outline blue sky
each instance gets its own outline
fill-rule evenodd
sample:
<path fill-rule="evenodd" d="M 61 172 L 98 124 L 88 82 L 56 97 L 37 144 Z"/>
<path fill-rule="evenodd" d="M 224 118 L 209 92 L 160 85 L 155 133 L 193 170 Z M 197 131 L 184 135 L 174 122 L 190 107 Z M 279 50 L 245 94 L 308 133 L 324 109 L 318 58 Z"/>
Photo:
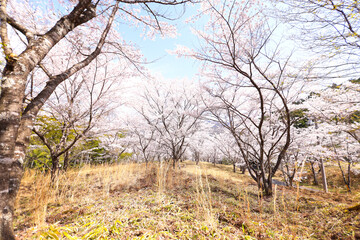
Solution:
<path fill-rule="evenodd" d="M 150 69 L 150 71 L 156 74 L 161 74 L 166 79 L 197 78 L 197 73 L 201 64 L 194 59 L 184 58 L 179 58 L 168 53 L 167 50 L 172 50 L 176 48 L 176 45 L 184 45 L 190 48 L 196 48 L 198 41 L 195 35 L 191 31 L 190 25 L 185 22 L 187 18 L 196 13 L 196 8 L 193 6 L 187 5 L 185 14 L 179 19 L 169 22 L 176 26 L 179 35 L 175 38 L 162 38 L 159 36 L 154 40 L 141 38 L 142 30 L 125 26 L 120 30 L 125 40 L 130 40 L 137 44 L 147 60 L 153 63 L 146 64 L 146 67 Z"/>

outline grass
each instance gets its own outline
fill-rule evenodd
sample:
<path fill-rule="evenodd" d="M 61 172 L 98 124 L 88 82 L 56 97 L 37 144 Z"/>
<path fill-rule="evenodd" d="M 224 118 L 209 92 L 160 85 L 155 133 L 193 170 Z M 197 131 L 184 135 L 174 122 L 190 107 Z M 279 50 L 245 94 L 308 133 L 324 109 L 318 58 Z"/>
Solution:
<path fill-rule="evenodd" d="M 49 176 L 31 171 L 25 173 L 17 201 L 15 227 L 16 233 L 19 239 L 360 239 L 360 215 L 358 210 L 350 211 L 346 209 L 360 203 L 360 178 L 353 176 L 353 193 L 344 192 L 339 181 L 335 189 L 335 183 L 331 182 L 329 194 L 300 190 L 298 194 L 296 189 L 275 186 L 273 198 L 261 197 L 254 182 L 247 174 L 233 173 L 231 166 L 202 163 L 198 166 L 191 162 L 186 162 L 182 168 L 174 170 L 166 164 L 151 164 L 147 167 L 143 164 L 126 164 L 110 166 L 90 166 L 72 170 L 59 176 L 55 184 L 51 185 Z M 336 169 L 328 168 L 329 178 L 335 177 Z"/>

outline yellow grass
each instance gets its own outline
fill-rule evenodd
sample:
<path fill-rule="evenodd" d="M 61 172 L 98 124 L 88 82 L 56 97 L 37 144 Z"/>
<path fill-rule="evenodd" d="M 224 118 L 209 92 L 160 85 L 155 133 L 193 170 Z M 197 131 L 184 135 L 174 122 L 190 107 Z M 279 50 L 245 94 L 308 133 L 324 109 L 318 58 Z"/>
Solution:
<path fill-rule="evenodd" d="M 31 171 L 25 172 L 17 202 L 15 228 L 19 239 L 227 239 L 354 239 L 360 234 L 357 230 L 360 223 L 358 211 L 346 210 L 360 201 L 359 189 L 355 189 L 354 193 L 341 193 L 333 191 L 329 194 L 293 189 L 277 186 L 272 198 L 264 198 L 258 190 L 255 183 L 247 174 L 233 173 L 231 166 L 217 165 L 202 163 L 198 166 L 191 162 L 185 162 L 180 169 L 173 169 L 167 164 L 154 163 L 149 165 L 129 163 L 120 165 L 86 166 L 80 169 L 72 169 L 66 173 L 61 173 L 52 185 L 49 176 Z M 336 169 L 330 169 L 329 175 L 335 174 Z"/>

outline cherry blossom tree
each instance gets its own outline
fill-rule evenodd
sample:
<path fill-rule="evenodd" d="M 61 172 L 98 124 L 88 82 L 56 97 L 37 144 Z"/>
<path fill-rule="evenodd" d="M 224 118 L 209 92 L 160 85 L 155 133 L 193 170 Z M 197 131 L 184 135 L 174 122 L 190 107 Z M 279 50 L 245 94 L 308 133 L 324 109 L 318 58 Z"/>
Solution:
<path fill-rule="evenodd" d="M 232 165 L 233 167 L 233 172 L 236 172 L 236 166 L 240 164 L 242 159 L 240 151 L 236 141 L 233 136 L 232 136 L 227 132 L 224 131 L 217 134 L 215 136 L 216 141 L 215 141 L 218 148 L 224 157 L 226 161 Z"/>
<path fill-rule="evenodd" d="M 308 135 L 313 133 L 313 125 L 308 115 L 309 110 L 305 108 L 299 108 L 300 103 L 301 105 L 302 100 L 289 104 L 290 112 L 291 126 L 292 124 L 291 142 L 289 147 L 286 152 L 283 160 L 280 166 L 280 168 L 283 174 L 285 182 L 287 186 L 293 186 L 293 182 L 299 170 L 305 161 L 309 161 L 312 167 L 314 162 L 308 160 L 310 159 L 314 160 L 314 157 L 310 158 L 311 154 L 311 150 L 315 144 L 310 141 L 306 141 L 306 144 L 304 144 L 304 140 Z M 314 176 L 316 180 L 316 173 Z"/>
<path fill-rule="evenodd" d="M 147 122 L 141 116 L 137 117 L 132 116 L 131 121 L 129 120 L 127 124 L 126 123 L 127 134 L 130 138 L 129 140 L 129 144 L 133 149 L 133 150 L 139 157 L 142 161 L 146 163 L 146 166 L 148 166 L 148 163 L 157 159 L 158 155 L 161 155 L 159 147 L 159 142 L 160 136 L 157 135 L 158 133 L 155 128 L 147 124 Z"/>
<path fill-rule="evenodd" d="M 324 56 L 321 61 L 323 62 L 319 68 L 318 74 L 323 77 L 357 77 L 359 74 L 358 65 L 360 53 L 359 16 L 359 11 L 360 7 L 357 0 L 282 0 L 280 1 L 272 1 L 278 5 L 275 9 L 276 15 L 280 17 L 293 28 L 292 32 L 294 37 L 304 46 L 314 52 Z"/>
<path fill-rule="evenodd" d="M 80 70 L 65 82 L 64 82 L 56 89 L 43 108 L 42 112 L 39 114 L 41 119 L 47 116 L 58 124 L 58 133 L 56 138 L 48 130 L 46 121 L 36 121 L 33 130 L 43 143 L 48 149 L 51 157 L 51 177 L 53 181 L 60 166 L 59 158 L 63 156 L 63 168 L 65 171 L 69 163 L 69 152 L 81 138 L 85 137 L 90 133 L 95 134 L 93 130 L 95 126 L 120 104 L 120 96 L 116 98 L 119 103 L 114 103 L 112 100 L 118 91 L 121 91 L 120 79 L 122 74 L 126 71 L 118 66 L 108 64 L 108 59 L 101 64 L 101 57 L 92 62 L 88 68 Z"/>
<path fill-rule="evenodd" d="M 335 84 L 327 88 L 320 91 L 315 95 L 303 102 L 300 107 L 305 107 L 310 110 L 309 115 L 316 120 L 316 128 L 312 132 L 306 134 L 307 140 L 311 135 L 317 142 L 319 147 L 318 154 L 336 161 L 340 169 L 344 182 L 350 191 L 351 187 L 350 185 L 351 181 L 350 176 L 352 164 L 358 162 L 359 150 L 359 124 L 360 124 L 358 111 L 359 107 L 359 103 L 355 100 L 359 97 L 359 85 L 358 80 L 351 80 L 339 85 Z M 341 163 L 347 163 L 347 173 L 346 175 Z M 314 147 L 311 151 L 312 152 L 316 151 L 316 147 Z"/>
<path fill-rule="evenodd" d="M 228 129 L 235 139 L 244 160 L 247 164 L 250 174 L 267 196 L 272 194 L 272 178 L 278 169 L 290 144 L 291 126 L 290 111 L 288 107 L 289 98 L 293 95 L 290 90 L 296 79 L 290 77 L 289 58 L 281 56 L 279 52 L 280 46 L 270 41 L 273 31 L 262 17 L 261 12 L 254 1 L 226 1 L 222 3 L 214 1 L 204 1 L 202 9 L 209 19 L 206 30 L 197 32 L 204 43 L 199 50 L 192 55 L 205 63 L 205 73 L 210 80 L 206 87 L 210 97 L 204 101 L 212 114 L 214 119 Z"/>
<path fill-rule="evenodd" d="M 154 81 L 147 86 L 142 96 L 144 101 L 141 107 L 137 104 L 136 110 L 141 114 L 151 128 L 156 132 L 161 148 L 165 149 L 168 157 L 172 159 L 174 169 L 176 164 L 183 156 L 188 146 L 188 140 L 196 131 L 199 119 L 203 111 L 199 100 L 198 89 L 195 84 L 193 86 L 180 82 L 160 83 Z"/>
<path fill-rule="evenodd" d="M 165 33 L 174 33 L 174 29 L 161 22 L 161 18 L 170 18 L 156 6 L 163 5 L 172 6 L 184 3 L 188 0 L 172 1 L 165 0 L 155 1 L 94 1 L 90 0 L 70 1 L 55 1 L 51 4 L 35 5 L 28 1 L 2 0 L 0 10 L 0 35 L 4 52 L 5 66 L 2 73 L 0 103 L 0 204 L 1 213 L 0 222 L 0 239 L 15 239 L 12 224 L 15 199 L 22 175 L 22 164 L 35 118 L 44 104 L 59 84 L 75 74 L 81 69 L 87 66 L 102 53 L 104 46 L 109 46 L 108 52 L 117 52 L 121 56 L 133 63 L 137 62 L 137 54 L 129 48 L 112 26 L 116 17 L 118 22 L 133 25 L 142 24 L 150 35 L 158 31 Z M 42 84 L 37 94 L 27 102 L 25 101 L 26 86 L 36 68 L 40 68 L 48 78 L 46 83 Z M 80 59 L 76 58 L 71 63 L 62 65 L 61 70 L 52 72 L 50 66 L 61 65 L 62 58 L 61 49 L 56 47 L 67 41 L 77 44 L 78 49 L 73 54 L 79 54 Z M 9 28 L 13 30 L 13 36 L 20 36 L 13 42 Z M 47 56 L 57 56 L 57 51 L 61 51 L 57 61 Z M 41 11 L 40 16 L 33 13 L 37 11 Z M 15 42 L 22 42 L 23 44 L 11 45 Z M 90 37 L 92 42 L 86 42 Z"/>
<path fill-rule="evenodd" d="M 281 9 L 287 11 L 283 17 L 295 27 L 300 30 L 304 37 L 311 41 L 314 49 L 321 47 L 327 51 L 332 51 L 339 52 L 343 51 L 347 54 L 355 55 L 359 55 L 359 42 L 360 38 L 359 33 L 358 19 L 360 7 L 358 1 L 354 0 L 321 0 L 317 1 L 309 0 L 302 1 L 298 0 L 291 0 L 289 1 L 277 1 L 283 3 L 279 6 L 289 6 Z"/>
<path fill-rule="evenodd" d="M 127 138 L 127 132 L 124 130 L 119 130 L 115 129 L 110 132 L 99 136 L 102 146 L 104 146 L 108 151 L 109 156 L 111 163 L 119 163 L 125 153 L 127 157 L 132 155 L 131 149 L 131 145 Z"/>
<path fill-rule="evenodd" d="M 208 120 L 205 112 L 198 123 L 196 131 L 191 137 L 189 141 L 189 151 L 197 165 L 200 161 L 211 162 L 214 164 L 219 163 L 222 159 L 223 154 L 219 149 L 219 143 L 216 138 L 216 135 L 223 130 L 221 126 L 218 126 L 218 124 Z"/>
<path fill-rule="evenodd" d="M 195 161 L 196 165 L 198 165 L 200 161 L 203 161 L 204 159 L 204 147 L 206 139 L 206 138 L 204 135 L 200 134 L 194 134 L 190 141 L 190 145 L 189 150 L 191 153 L 193 161 Z M 203 133 L 202 131 L 198 131 L 197 133 Z"/>

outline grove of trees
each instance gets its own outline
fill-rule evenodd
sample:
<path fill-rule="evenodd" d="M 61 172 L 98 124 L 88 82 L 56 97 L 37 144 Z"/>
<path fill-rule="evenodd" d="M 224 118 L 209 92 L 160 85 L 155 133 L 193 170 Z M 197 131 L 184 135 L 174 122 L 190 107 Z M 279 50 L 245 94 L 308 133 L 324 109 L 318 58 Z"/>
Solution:
<path fill-rule="evenodd" d="M 116 56 L 119 64 L 135 64 L 139 58 L 137 50 L 125 43 L 113 27 L 115 18 L 120 17 L 118 21 L 123 22 L 129 21 L 129 24 L 139 23 L 150 29 L 149 33 L 159 31 L 164 34 L 172 30 L 167 23 L 162 24 L 161 20 L 168 17 L 158 9 L 158 5 L 174 5 L 183 4 L 187 1 L 128 1 L 94 1 L 90 0 L 70 1 L 60 1 L 54 4 L 46 4 L 44 9 L 36 9 L 31 6 L 36 2 L 28 1 L 12 1 L 2 0 L 0 10 L 0 32 L 4 53 L 5 65 L 2 72 L 0 103 L 0 190 L 1 194 L 0 201 L 1 214 L 0 221 L 0 239 L 14 239 L 12 223 L 15 199 L 19 186 L 23 171 L 22 167 L 36 116 L 54 91 L 60 84 L 82 70 L 86 71 L 86 67 L 102 53 Z M 26 99 L 28 85 L 35 86 L 37 91 L 31 99 Z M 36 71 L 41 71 L 40 75 L 46 75 L 43 81 L 36 75 Z M 137 3 L 137 7 L 131 6 Z M 143 10 L 138 12 L 136 8 Z M 39 15 L 36 11 L 42 11 Z M 35 83 L 31 80 L 40 81 Z M 14 47 L 13 42 L 17 42 Z"/>
<path fill-rule="evenodd" d="M 58 172 L 85 164 L 118 163 L 125 160 L 149 163 L 155 161 L 170 161 L 174 169 L 181 160 L 231 164 L 234 172 L 237 166 L 244 166 L 263 195 L 271 196 L 273 192 L 273 177 L 280 172 L 288 186 L 293 186 L 299 169 L 307 164 L 317 185 L 318 167 L 322 171 L 324 188 L 327 189 L 325 170 L 326 163 L 338 166 L 345 186 L 351 191 L 351 174 L 359 160 L 360 124 L 359 94 L 360 90 L 359 59 L 359 6 L 356 0 L 286 0 L 282 1 L 230 0 L 132 0 L 64 0 L 39 1 L 0 0 L 0 34 L 2 47 L 0 97 L 0 240 L 15 239 L 13 228 L 14 207 L 24 168 L 35 168 L 55 179 Z M 163 37 L 176 35 L 175 23 L 187 7 L 192 15 L 187 23 L 192 27 L 194 46 L 180 46 L 168 52 L 198 62 L 201 66 L 196 79 L 163 79 L 148 69 L 140 48 L 127 39 L 122 30 L 122 25 L 137 28 L 150 39 L 158 34 Z M 135 91 L 123 87 L 134 79 Z"/>

